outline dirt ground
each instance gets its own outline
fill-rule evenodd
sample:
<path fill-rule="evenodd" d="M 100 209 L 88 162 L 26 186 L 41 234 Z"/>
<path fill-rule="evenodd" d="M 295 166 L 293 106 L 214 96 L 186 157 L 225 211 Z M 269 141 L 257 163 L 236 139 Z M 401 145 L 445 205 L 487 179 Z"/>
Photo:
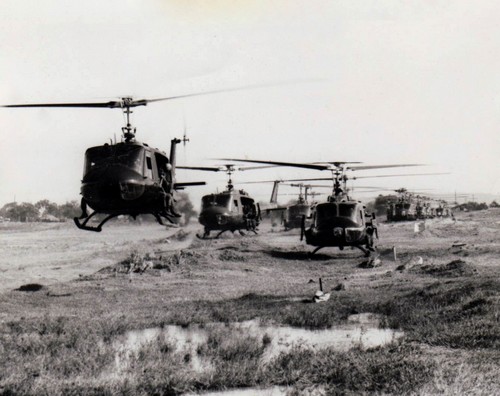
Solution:
<path fill-rule="evenodd" d="M 224 272 L 226 282 L 228 274 L 235 279 L 220 285 L 222 289 L 214 296 L 203 296 L 209 298 L 220 298 L 220 293 L 227 293 L 234 297 L 252 291 L 274 292 L 284 287 L 287 279 L 286 273 L 299 267 L 300 276 L 292 281 L 302 282 L 323 277 L 327 286 L 336 286 L 330 283 L 347 279 L 349 284 L 362 283 L 375 275 L 394 270 L 401 265 L 411 266 L 418 263 L 420 257 L 423 264 L 443 264 L 458 258 L 471 257 L 475 270 L 482 272 L 490 268 L 494 271 L 500 267 L 500 209 L 472 213 L 458 213 L 456 221 L 445 219 L 425 220 L 425 230 L 417 235 L 414 231 L 414 222 L 386 223 L 379 224 L 380 239 L 377 246 L 382 260 L 381 266 L 368 270 L 358 268 L 366 260 L 359 250 L 328 248 L 323 249 L 310 260 L 306 253 L 313 249 L 299 241 L 299 230 L 284 231 L 265 222 L 261 226 L 261 234 L 245 236 L 227 233 L 217 240 L 199 240 L 194 235 L 202 228 L 194 223 L 184 229 L 163 227 L 154 223 L 142 224 L 111 224 L 100 233 L 79 231 L 72 223 L 0 223 L 0 293 L 7 293 L 25 284 L 36 283 L 57 288 L 57 284 L 74 281 L 84 276 L 95 274 L 102 269 L 116 264 L 136 251 L 142 254 L 164 252 L 194 252 L 195 257 L 200 251 L 206 257 L 210 257 L 212 265 L 219 264 L 222 268 L 212 268 Z M 207 279 L 222 277 L 211 269 L 209 273 L 195 274 Z M 256 284 L 249 285 L 248 278 L 255 278 Z M 179 233 L 187 235 L 180 240 L 175 235 Z M 199 272 L 190 265 L 190 272 Z M 186 280 L 187 288 L 191 281 L 189 276 Z M 315 287 L 309 287 L 310 293 L 314 293 Z M 397 251 L 395 262 L 393 248 Z M 236 283 L 236 279 L 242 279 L 241 284 Z M 261 281 L 264 274 L 265 286 Z M 161 281 L 169 283 L 170 278 Z"/>
<path fill-rule="evenodd" d="M 102 268 L 114 264 L 119 260 L 125 258 L 131 251 L 153 245 L 163 244 L 172 250 L 180 249 L 186 247 L 184 242 L 175 240 L 170 244 L 169 237 L 180 230 L 176 228 L 166 228 L 153 223 L 148 223 L 141 225 L 135 223 L 125 224 L 115 223 L 100 233 L 92 232 L 83 232 L 75 227 L 72 221 L 65 223 L 0 223 L 0 292 L 4 292 L 28 283 L 39 283 L 47 286 L 60 282 L 69 281 L 81 276 L 93 274 Z"/>
<path fill-rule="evenodd" d="M 96 317 L 116 319 L 119 315 L 122 327 L 117 332 L 172 324 L 190 325 L 195 322 L 237 322 L 258 317 L 265 321 L 303 327 L 325 327 L 344 322 L 348 314 L 377 310 L 388 315 L 388 325 L 406 331 L 411 341 L 432 350 L 429 354 L 438 366 L 443 362 L 453 362 L 453 369 L 464 366 L 477 351 L 491 351 L 491 345 L 472 347 L 436 340 L 436 334 L 428 334 L 407 316 L 398 326 L 395 310 L 396 299 L 427 295 L 435 288 L 444 294 L 467 287 L 480 293 L 469 301 L 462 297 L 461 306 L 484 300 L 493 322 L 499 318 L 499 284 L 490 285 L 500 275 L 500 209 L 471 213 L 456 213 L 456 219 L 435 219 L 425 221 L 425 230 L 415 234 L 413 222 L 379 224 L 379 266 L 369 267 L 360 250 L 325 248 L 309 259 L 306 253 L 313 249 L 299 241 L 299 230 L 284 231 L 265 222 L 259 234 L 245 236 L 225 234 L 218 240 L 199 240 L 194 234 L 202 228 L 194 223 L 185 229 L 163 227 L 156 224 L 110 224 L 100 233 L 80 231 L 70 223 L 54 224 L 0 224 L 0 326 L 5 336 L 7 327 L 20 321 L 35 321 L 41 318 L 79 317 L 91 326 Z M 464 391 L 480 394 L 500 390 L 498 381 L 493 379 L 500 366 L 489 361 L 475 366 L 466 373 L 470 377 L 466 385 L 458 378 L 435 377 L 409 393 L 460 393 Z M 315 304 L 306 304 L 317 290 L 320 276 L 326 291 L 332 293 L 331 299 L 323 304 L 325 308 L 309 308 Z M 0 378 L 0 392 L 15 383 L 13 375 Z M 284 384 L 271 381 L 266 385 L 297 386 L 293 381 Z M 479 314 L 470 320 L 482 322 Z M 486 365 L 491 377 L 484 378 Z M 227 384 L 223 386 L 208 389 L 227 389 Z M 397 392 L 382 388 L 382 392 Z M 494 337 L 499 331 L 490 330 Z"/>

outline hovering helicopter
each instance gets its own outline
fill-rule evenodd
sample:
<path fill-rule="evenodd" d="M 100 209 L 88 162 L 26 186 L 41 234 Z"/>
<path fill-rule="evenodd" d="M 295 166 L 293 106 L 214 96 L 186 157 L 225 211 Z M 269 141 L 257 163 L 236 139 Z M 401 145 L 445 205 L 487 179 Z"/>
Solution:
<path fill-rule="evenodd" d="M 311 163 L 297 163 L 268 161 L 229 159 L 233 161 L 238 161 L 286 166 L 317 170 L 327 170 L 332 173 L 333 191 L 326 201 L 316 205 L 313 212 L 311 225 L 307 228 L 305 223 L 306 217 L 302 216 L 301 233 L 301 240 L 305 239 L 307 244 L 315 246 L 311 256 L 324 247 L 337 247 L 341 250 L 349 246 L 358 248 L 368 257 L 375 249 L 374 239 L 379 237 L 374 213 L 368 214 L 364 205 L 359 201 L 354 200 L 348 195 L 347 184 L 348 179 L 347 171 L 400 167 L 421 166 L 417 164 L 377 165 L 372 166 L 356 165 L 348 165 L 358 162 L 333 162 Z"/>
<path fill-rule="evenodd" d="M 121 108 L 126 116 L 126 126 L 122 127 L 123 141 L 89 148 L 85 152 L 84 170 L 81 188 L 81 206 L 82 214 L 74 219 L 76 226 L 83 230 L 100 232 L 104 224 L 111 219 L 120 215 L 128 215 L 134 218 L 141 214 L 152 214 L 160 224 L 164 225 L 162 218 L 172 223 L 181 215 L 175 210 L 173 194 L 175 190 L 181 190 L 187 186 L 204 185 L 206 182 L 189 182 L 177 183 L 175 178 L 176 158 L 176 144 L 188 141 L 184 135 L 183 140 L 175 138 L 171 140 L 170 159 L 164 152 L 145 143 L 138 142 L 135 138 L 136 130 L 130 123 L 131 107 L 144 106 L 152 102 L 174 99 L 178 97 L 147 100 L 149 99 L 134 100 L 128 96 L 120 100 L 101 103 L 53 103 L 8 105 L 2 107 L 21 108 L 46 107 L 97 108 Z M 87 224 L 95 215 L 106 215 L 96 227 Z M 87 208 L 90 208 L 94 211 L 89 214 Z"/>
<path fill-rule="evenodd" d="M 206 195 L 202 197 L 201 210 L 199 217 L 199 221 L 204 227 L 204 232 L 202 236 L 196 235 L 200 238 L 204 239 L 209 237 L 211 231 L 219 231 L 215 238 L 217 238 L 225 232 L 229 231 L 233 233 L 237 230 L 241 235 L 245 235 L 244 231 L 250 231 L 257 234 L 257 228 L 261 220 L 261 210 L 259 205 L 248 193 L 241 189 L 235 191 L 231 176 L 236 171 L 241 171 L 266 168 L 270 166 L 243 167 L 236 167 L 232 164 L 228 164 L 218 167 L 198 167 L 178 166 L 179 169 L 185 169 L 218 172 L 226 172 L 228 176 L 228 180 L 226 188 L 223 192 Z"/>
<path fill-rule="evenodd" d="M 131 108 L 162 101 L 167 101 L 205 95 L 314 81 L 315 80 L 296 80 L 254 85 L 209 91 L 154 99 L 143 99 L 135 100 L 130 97 L 125 97 L 120 100 L 106 102 L 19 104 L 0 106 L 10 108 L 35 108 L 40 107 L 63 108 L 102 108 L 121 109 L 126 116 L 126 126 L 122 127 L 123 141 L 89 148 L 85 153 L 84 171 L 81 187 L 81 215 L 73 220 L 79 229 L 100 232 L 104 224 L 112 218 L 122 215 L 128 215 L 134 218 L 141 214 L 152 214 L 160 224 L 164 225 L 162 218 L 174 223 L 180 215 L 175 208 L 174 191 L 182 189 L 187 186 L 204 185 L 206 182 L 193 182 L 177 183 L 175 178 L 176 160 L 176 144 L 187 141 L 185 134 L 183 139 L 171 139 L 170 158 L 162 151 L 135 140 L 136 128 L 131 126 L 130 121 Z M 89 221 L 97 215 L 105 216 L 96 227 L 88 225 Z M 87 208 L 93 209 L 92 213 L 88 213 Z"/>

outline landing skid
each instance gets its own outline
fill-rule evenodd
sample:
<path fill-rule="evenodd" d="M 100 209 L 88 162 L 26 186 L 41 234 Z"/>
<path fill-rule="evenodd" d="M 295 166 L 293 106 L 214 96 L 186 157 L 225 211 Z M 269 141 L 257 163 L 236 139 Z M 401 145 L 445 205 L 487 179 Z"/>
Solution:
<path fill-rule="evenodd" d="M 204 235 L 196 234 L 196 236 L 200 239 L 218 239 L 220 235 L 227 231 L 230 231 L 234 233 L 234 231 L 230 230 L 223 230 L 218 233 L 214 238 L 209 238 L 210 232 L 210 230 L 205 230 L 203 234 Z"/>
<path fill-rule="evenodd" d="M 76 217 L 73 219 L 75 223 L 76 226 L 80 229 L 88 231 L 101 232 L 102 230 L 102 226 L 108 221 L 113 218 L 118 216 L 120 214 L 115 214 L 109 215 L 102 220 L 99 224 L 99 225 L 95 227 L 93 226 L 87 226 L 88 221 L 97 214 L 99 213 L 97 212 L 93 212 L 92 214 L 86 217 L 82 223 L 80 223 L 81 217 Z"/>
<path fill-rule="evenodd" d="M 371 253 L 376 251 L 375 248 L 371 247 L 364 247 L 359 245 L 355 245 L 352 247 L 355 247 L 359 249 L 364 253 L 365 257 L 370 257 Z M 311 257 L 321 249 L 328 246 L 318 246 L 320 247 L 316 247 L 312 252 L 308 253 L 308 257 L 310 258 Z M 339 249 L 343 251 L 343 247 Z"/>
<path fill-rule="evenodd" d="M 204 235 L 196 234 L 196 236 L 200 239 L 209 239 L 210 230 L 205 230 L 203 234 Z M 213 238 L 211 239 L 217 239 L 224 233 L 229 231 L 233 233 L 233 235 L 236 230 L 222 230 Z M 246 236 L 247 234 L 243 231 L 239 229 L 237 230 L 241 236 Z M 257 231 L 255 229 L 251 229 L 246 231 L 251 231 L 258 235 Z"/>
<path fill-rule="evenodd" d="M 125 212 L 123 213 L 108 214 L 97 226 L 93 226 L 87 225 L 90 220 L 96 215 L 103 212 L 95 211 L 88 216 L 85 211 L 82 211 L 82 215 L 79 217 L 74 217 L 73 219 L 76 226 L 80 229 L 88 231 L 100 232 L 102 231 L 102 227 L 106 222 L 115 217 L 122 215 L 127 215 L 132 216 L 135 220 L 138 214 L 136 213 L 134 214 Z M 150 213 L 143 213 L 146 214 L 152 214 L 160 225 L 164 225 L 166 224 L 162 221 L 162 217 L 171 223 L 175 223 L 176 216 L 165 213 L 154 212 Z"/>

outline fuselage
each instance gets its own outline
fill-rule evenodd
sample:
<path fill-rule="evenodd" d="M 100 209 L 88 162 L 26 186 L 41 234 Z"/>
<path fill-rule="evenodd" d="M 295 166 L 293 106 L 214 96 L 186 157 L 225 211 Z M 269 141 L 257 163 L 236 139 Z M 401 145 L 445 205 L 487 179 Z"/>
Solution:
<path fill-rule="evenodd" d="M 301 227 L 302 219 L 304 215 L 307 220 L 311 217 L 311 205 L 306 203 L 298 203 L 287 207 L 284 216 L 284 225 L 286 229 L 299 228 Z"/>
<path fill-rule="evenodd" d="M 245 229 L 248 224 L 248 219 L 253 219 L 258 223 L 258 209 L 253 199 L 248 196 L 244 191 L 227 190 L 221 193 L 205 195 L 202 199 L 201 211 L 199 217 L 199 222 L 208 230 L 233 230 Z"/>
<path fill-rule="evenodd" d="M 171 171 L 168 166 L 169 161 L 164 153 L 143 143 L 135 142 L 107 144 L 90 148 L 85 152 L 85 160 L 84 171 L 81 188 L 81 194 L 88 205 L 96 211 L 104 213 L 118 213 L 127 212 L 131 214 L 160 210 L 163 204 L 162 194 L 162 188 L 160 184 L 160 171 L 166 172 L 170 179 L 170 183 L 174 182 Z"/>
<path fill-rule="evenodd" d="M 313 217 L 311 226 L 305 230 L 306 243 L 315 246 L 335 246 L 339 247 L 350 246 L 356 246 L 367 243 L 366 221 L 364 208 L 362 204 L 353 201 L 347 202 L 328 202 L 317 204 L 313 212 Z"/>

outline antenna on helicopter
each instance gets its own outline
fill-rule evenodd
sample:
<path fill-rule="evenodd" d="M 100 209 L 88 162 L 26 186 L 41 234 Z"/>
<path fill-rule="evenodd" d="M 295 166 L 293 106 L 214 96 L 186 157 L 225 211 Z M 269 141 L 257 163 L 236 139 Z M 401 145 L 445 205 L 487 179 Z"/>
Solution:
<path fill-rule="evenodd" d="M 187 145 L 185 144 L 191 140 L 188 138 L 187 137 L 187 128 L 186 123 L 185 114 L 183 114 L 183 124 L 184 132 L 182 140 L 184 148 Z"/>

